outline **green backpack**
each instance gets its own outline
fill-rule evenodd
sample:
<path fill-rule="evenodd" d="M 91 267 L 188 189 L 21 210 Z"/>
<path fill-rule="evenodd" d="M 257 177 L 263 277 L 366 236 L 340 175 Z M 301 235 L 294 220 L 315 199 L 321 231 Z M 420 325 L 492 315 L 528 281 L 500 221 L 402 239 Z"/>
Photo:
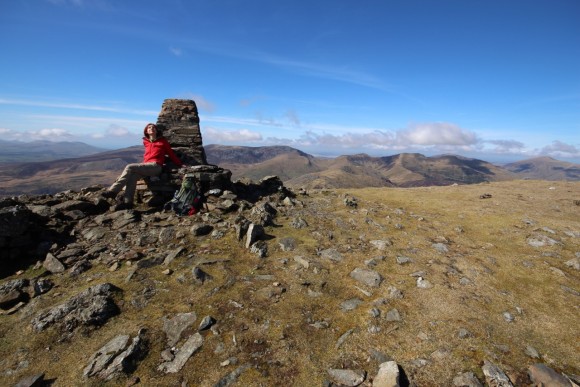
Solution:
<path fill-rule="evenodd" d="M 165 204 L 164 209 L 165 211 L 171 210 L 175 212 L 178 216 L 193 215 L 197 213 L 201 210 L 206 199 L 202 192 L 197 188 L 196 179 L 192 173 L 184 175 L 180 189 L 176 191 L 172 200 Z"/>

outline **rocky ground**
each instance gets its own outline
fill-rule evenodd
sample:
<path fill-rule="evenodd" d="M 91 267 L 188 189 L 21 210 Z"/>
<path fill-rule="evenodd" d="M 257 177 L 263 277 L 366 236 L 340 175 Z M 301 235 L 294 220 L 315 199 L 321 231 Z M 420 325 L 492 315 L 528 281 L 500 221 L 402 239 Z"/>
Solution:
<path fill-rule="evenodd" d="M 580 183 L 527 181 L 429 188 L 333 190 L 291 193 L 270 179 L 260 200 L 247 201 L 235 192 L 213 192 L 204 213 L 182 218 L 142 205 L 133 210 L 115 212 L 98 187 L 48 196 L 5 199 L 0 202 L 0 241 L 3 245 L 5 276 L 0 282 L 0 385 L 8 385 L 109 386 L 280 386 L 360 385 L 365 386 L 523 386 L 540 385 L 572 386 L 579 383 L 580 365 L 579 317 L 580 283 Z"/>

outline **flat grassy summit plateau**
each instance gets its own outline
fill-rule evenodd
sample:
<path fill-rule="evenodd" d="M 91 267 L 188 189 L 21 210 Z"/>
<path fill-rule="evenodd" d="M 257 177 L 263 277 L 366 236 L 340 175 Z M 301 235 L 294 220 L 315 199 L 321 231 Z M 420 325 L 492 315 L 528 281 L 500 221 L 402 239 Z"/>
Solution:
<path fill-rule="evenodd" d="M 3 296 L 11 291 L 26 294 L 14 308 L 5 301 L 0 322 L 0 385 L 14 385 L 24 378 L 40 374 L 54 386 L 127 386 L 266 386 L 377 385 L 383 363 L 396 362 L 400 386 L 535 385 L 528 374 L 535 365 L 544 364 L 566 381 L 577 380 L 580 373 L 580 343 L 578 335 L 580 316 L 580 182 L 511 181 L 443 187 L 332 189 L 306 191 L 293 197 L 269 195 L 252 204 L 237 199 L 238 207 L 224 205 L 233 195 L 210 197 L 209 211 L 186 218 L 144 208 L 84 216 L 64 208 L 65 204 L 100 195 L 97 189 L 34 198 L 20 205 L 51 215 L 53 229 L 65 230 L 70 240 L 47 246 L 47 260 L 14 271 L 0 281 Z M 242 233 L 244 218 L 264 227 L 253 246 Z M 502 373 L 494 379 L 489 376 L 490 369 Z M 264 211 L 272 215 L 265 222 Z"/>

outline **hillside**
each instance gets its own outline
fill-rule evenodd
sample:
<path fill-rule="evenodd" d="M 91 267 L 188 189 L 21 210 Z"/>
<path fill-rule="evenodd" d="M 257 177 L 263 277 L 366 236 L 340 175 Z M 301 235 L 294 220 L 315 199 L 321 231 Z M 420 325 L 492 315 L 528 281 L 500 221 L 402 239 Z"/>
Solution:
<path fill-rule="evenodd" d="M 104 149 L 91 146 L 81 142 L 64 142 L 42 141 L 21 142 L 17 141 L 8 141 L 0 140 L 0 163 L 10 163 L 35 162 L 55 160 L 65 158 L 69 158 L 80 157 L 98 153 L 105 151 Z"/>
<path fill-rule="evenodd" d="M 234 179 L 247 178 L 258 180 L 266 176 L 274 175 L 279 177 L 284 181 L 290 180 L 302 175 L 323 170 L 324 166 L 323 160 L 320 160 L 310 155 L 293 148 L 285 146 L 257 147 L 249 147 L 214 145 L 209 145 L 204 147 L 207 155 L 208 163 L 218 165 L 223 168 L 231 170 Z"/>
<path fill-rule="evenodd" d="M 334 158 L 316 157 L 287 146 L 251 147 L 209 145 L 204 147 L 208 162 L 232 171 L 233 180 L 244 178 L 255 180 L 274 175 L 280 177 L 289 188 L 301 189 L 385 187 L 412 187 L 479 183 L 520 179 L 561 180 L 580 181 L 580 165 L 545 158 L 528 160 L 502 168 L 486 161 L 451 155 L 429 157 L 419 154 L 401 154 L 384 157 L 372 157 L 366 154 L 346 155 Z M 140 162 L 143 150 L 137 146 L 88 156 L 43 162 L 0 164 L 0 196 L 27 194 L 53 193 L 68 189 L 79 190 L 84 187 L 97 184 L 110 185 L 128 162 Z"/>
<path fill-rule="evenodd" d="M 76 190 L 96 184 L 111 184 L 128 163 L 141 162 L 143 155 L 142 147 L 137 146 L 119 150 L 103 152 L 83 157 L 36 162 L 0 164 L 0 196 L 6 196 L 24 194 L 38 194 L 53 193 L 68 189 Z"/>
<path fill-rule="evenodd" d="M 26 241 L 25 223 L 15 217 L 28 217 L 36 243 L 26 247 L 40 256 L 38 265 L 2 245 L 3 258 L 23 265 L 0 280 L 0 337 L 0 385 L 11 385 L 35 375 L 53 385 L 162 386 L 369 386 L 388 370 L 396 386 L 532 386 L 559 380 L 562 386 L 580 382 L 580 350 L 578 339 L 580 280 L 580 182 L 511 181 L 439 187 L 314 190 L 296 197 L 278 189 L 252 204 L 229 194 L 210 196 L 208 212 L 181 218 L 142 206 L 133 211 L 112 212 L 96 188 L 50 196 L 0 201 L 0 229 L 6 236 L 0 242 Z"/>
<path fill-rule="evenodd" d="M 540 157 L 512 163 L 505 165 L 505 169 L 518 174 L 521 178 L 551 180 L 567 180 L 576 181 L 580 180 L 580 165 L 566 162 L 559 161 L 549 157 Z"/>

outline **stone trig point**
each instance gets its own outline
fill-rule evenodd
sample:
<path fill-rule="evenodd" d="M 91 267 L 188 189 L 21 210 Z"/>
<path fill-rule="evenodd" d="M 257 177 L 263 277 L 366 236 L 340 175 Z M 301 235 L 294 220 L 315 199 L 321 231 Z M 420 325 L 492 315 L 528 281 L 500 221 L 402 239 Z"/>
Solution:
<path fill-rule="evenodd" d="M 171 199 L 176 190 L 180 187 L 182 179 L 185 174 L 193 174 L 201 184 L 201 188 L 205 193 L 211 189 L 219 189 L 223 190 L 231 188 L 231 171 L 223 169 L 215 165 L 208 165 L 202 140 L 197 107 L 193 100 L 181 99 L 166 99 L 163 103 L 156 124 L 170 144 L 177 155 L 187 167 L 179 168 L 168 159 L 161 176 L 157 179 L 153 178 L 146 181 L 146 186 L 138 186 L 140 196 L 145 196 L 146 187 L 153 193 L 154 205 Z"/>

